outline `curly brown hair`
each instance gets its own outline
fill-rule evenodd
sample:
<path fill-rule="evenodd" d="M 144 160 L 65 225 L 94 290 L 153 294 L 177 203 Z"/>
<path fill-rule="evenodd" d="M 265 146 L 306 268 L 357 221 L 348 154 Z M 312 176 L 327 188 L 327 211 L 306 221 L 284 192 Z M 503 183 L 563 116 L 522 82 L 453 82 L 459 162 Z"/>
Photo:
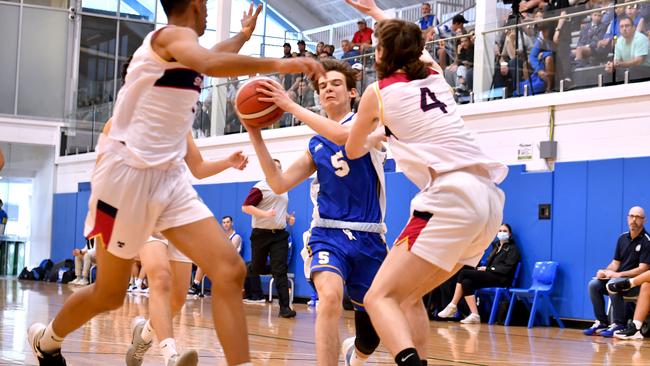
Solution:
<path fill-rule="evenodd" d="M 381 53 L 380 59 L 377 60 L 376 67 L 379 79 L 385 78 L 393 74 L 398 70 L 403 70 L 407 75 L 410 80 L 423 79 L 429 75 L 428 67 L 424 62 L 420 60 L 425 44 L 421 29 L 416 24 L 397 19 L 381 20 L 375 32 L 378 42 L 377 48 Z"/>

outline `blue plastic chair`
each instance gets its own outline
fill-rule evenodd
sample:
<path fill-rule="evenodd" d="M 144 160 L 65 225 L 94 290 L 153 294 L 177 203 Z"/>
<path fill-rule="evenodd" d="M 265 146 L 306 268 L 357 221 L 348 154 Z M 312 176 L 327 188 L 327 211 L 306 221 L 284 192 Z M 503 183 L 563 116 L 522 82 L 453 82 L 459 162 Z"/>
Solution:
<path fill-rule="evenodd" d="M 556 276 L 559 263 L 551 261 L 545 262 L 536 262 L 533 272 L 533 283 L 529 289 L 510 289 L 511 297 L 508 312 L 505 323 L 507 327 L 510 322 L 514 303 L 520 298 L 530 310 L 530 315 L 528 323 L 528 328 L 532 328 L 534 324 L 537 312 L 542 310 L 542 305 L 545 305 L 557 322 L 561 329 L 565 327 L 551 301 L 550 296 Z M 548 314 L 544 312 L 543 319 L 545 325 L 548 325 Z"/>
<path fill-rule="evenodd" d="M 498 306 L 503 295 L 507 300 L 507 295 L 509 291 L 509 288 L 513 288 L 515 287 L 519 277 L 521 269 L 521 261 L 517 265 L 511 286 L 507 287 L 494 287 L 482 288 L 477 290 L 477 294 L 489 296 L 492 301 L 492 304 L 488 324 L 492 325 L 495 323 L 498 310 Z"/>

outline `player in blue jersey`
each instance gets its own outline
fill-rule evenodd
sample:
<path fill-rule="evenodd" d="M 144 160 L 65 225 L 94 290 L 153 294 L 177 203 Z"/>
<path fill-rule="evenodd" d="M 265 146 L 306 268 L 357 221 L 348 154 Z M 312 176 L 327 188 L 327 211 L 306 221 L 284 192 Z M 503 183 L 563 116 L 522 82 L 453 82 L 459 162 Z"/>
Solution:
<path fill-rule="evenodd" d="M 387 253 L 387 249 L 383 236 L 384 231 L 383 217 L 385 203 L 383 167 L 384 153 L 374 148 L 360 160 L 348 160 L 343 147 L 355 115 L 352 111 L 352 104 L 357 95 L 353 70 L 346 63 L 326 59 L 323 63 L 327 74 L 315 82 L 321 105 L 327 114 L 326 118 L 312 112 L 291 101 L 279 83 L 267 82 L 265 92 L 269 97 L 259 99 L 273 102 L 305 123 L 319 134 L 310 139 L 308 150 L 284 172 L 277 169 L 262 139 L 260 130 L 247 126 L 250 137 L 269 185 L 277 193 L 286 192 L 316 172 L 318 186 L 315 206 L 308 246 L 309 258 L 304 261 L 310 265 L 311 278 L 319 296 L 319 302 L 315 328 L 317 360 L 319 365 L 337 365 L 340 345 L 338 325 L 342 312 L 342 303 L 344 284 L 355 307 L 355 320 L 356 336 L 343 341 L 343 352 L 346 365 L 362 365 L 379 344 L 379 339 L 363 306 L 363 299 L 376 273 Z"/>

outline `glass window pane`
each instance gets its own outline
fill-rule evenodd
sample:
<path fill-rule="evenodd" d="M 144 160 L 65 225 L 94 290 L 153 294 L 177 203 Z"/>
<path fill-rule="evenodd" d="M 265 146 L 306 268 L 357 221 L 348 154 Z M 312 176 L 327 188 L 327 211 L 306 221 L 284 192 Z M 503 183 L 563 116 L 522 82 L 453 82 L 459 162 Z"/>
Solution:
<path fill-rule="evenodd" d="M 57 118 L 63 118 L 66 78 L 67 46 L 68 30 L 72 25 L 68 18 L 68 14 L 64 12 L 24 7 L 23 14 L 21 36 L 18 102 L 18 114 Z"/>
<path fill-rule="evenodd" d="M 108 15 L 116 15 L 117 9 L 117 0 L 84 0 L 82 3 L 82 10 L 85 12 L 89 12 Z"/>
<path fill-rule="evenodd" d="M 156 23 L 165 25 L 166 24 L 167 24 L 168 19 L 159 0 L 157 2 L 156 21 Z"/>
<path fill-rule="evenodd" d="M 146 35 L 154 29 L 154 24 L 149 24 L 136 22 L 120 21 L 120 31 L 119 29 L 120 36 L 118 60 L 118 79 L 121 79 L 121 74 L 124 63 L 128 57 L 132 55 L 141 44 Z M 118 80 L 116 95 L 120 88 L 122 83 L 121 80 Z"/>
<path fill-rule="evenodd" d="M 95 119 L 103 122 L 107 116 L 96 116 L 97 106 L 111 104 L 113 99 L 115 72 L 116 36 L 117 20 L 87 16 L 83 16 L 82 23 L 80 46 L 77 105 L 78 114 L 77 119 L 90 121 Z"/>
<path fill-rule="evenodd" d="M 3 52 L 0 52 L 0 85 L 3 85 L 0 89 L 0 113 L 14 114 L 16 71 L 18 36 L 19 6 L 3 5 L 0 4 L 0 42 L 3 46 Z"/>
<path fill-rule="evenodd" d="M 156 2 L 156 0 L 121 0 L 120 5 L 120 16 L 126 18 L 147 20 L 154 21 Z"/>
<path fill-rule="evenodd" d="M 68 0 L 23 0 L 24 4 L 29 4 L 43 6 L 61 8 L 68 8 Z"/>

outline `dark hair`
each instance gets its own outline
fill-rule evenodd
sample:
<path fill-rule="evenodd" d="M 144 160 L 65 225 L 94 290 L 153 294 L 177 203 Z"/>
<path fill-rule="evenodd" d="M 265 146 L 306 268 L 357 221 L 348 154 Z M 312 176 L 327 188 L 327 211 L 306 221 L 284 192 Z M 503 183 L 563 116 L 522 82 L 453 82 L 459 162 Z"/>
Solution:
<path fill-rule="evenodd" d="M 375 33 L 378 40 L 377 48 L 381 51 L 381 57 L 376 66 L 379 79 L 385 78 L 391 75 L 400 69 L 406 72 L 407 76 L 410 80 L 423 79 L 427 77 L 429 73 L 427 66 L 424 62 L 420 60 L 425 43 L 420 27 L 416 24 L 397 19 L 381 20 Z"/>
<path fill-rule="evenodd" d="M 127 58 L 122 66 L 121 73 L 121 80 L 122 84 L 125 84 L 129 66 L 131 61 L 132 61 L 133 55 L 132 55 Z"/>
<path fill-rule="evenodd" d="M 233 221 L 232 217 L 228 215 L 226 215 L 222 217 L 222 220 L 229 219 L 230 219 L 231 223 Z"/>
<path fill-rule="evenodd" d="M 182 11 L 184 11 L 186 7 L 190 4 L 191 0 L 161 0 L 161 4 L 165 13 L 168 17 L 172 14 Z"/>
<path fill-rule="evenodd" d="M 278 159 L 273 158 L 272 160 L 277 163 L 281 166 L 282 166 L 282 164 L 280 160 Z"/>
<path fill-rule="evenodd" d="M 634 22 L 631 18 L 626 15 L 616 17 L 618 18 L 619 28 L 621 23 L 621 22 L 625 20 L 629 20 L 634 27 Z"/>
<path fill-rule="evenodd" d="M 304 40 L 300 40 L 297 42 L 298 45 L 303 44 L 301 45 L 305 45 L 305 41 Z"/>
<path fill-rule="evenodd" d="M 511 226 L 507 223 L 502 223 L 501 226 L 505 226 L 507 227 L 510 234 L 512 236 L 513 231 L 512 230 Z"/>
<path fill-rule="evenodd" d="M 0 206 L 3 206 L 3 202 L 0 198 Z"/>
<path fill-rule="evenodd" d="M 355 72 L 347 62 L 337 60 L 329 59 L 325 59 L 321 62 L 326 72 L 330 71 L 334 71 L 339 72 L 344 75 L 347 90 L 349 91 L 353 88 L 356 88 Z M 318 95 L 319 93 L 318 80 L 312 80 L 312 86 Z"/>

